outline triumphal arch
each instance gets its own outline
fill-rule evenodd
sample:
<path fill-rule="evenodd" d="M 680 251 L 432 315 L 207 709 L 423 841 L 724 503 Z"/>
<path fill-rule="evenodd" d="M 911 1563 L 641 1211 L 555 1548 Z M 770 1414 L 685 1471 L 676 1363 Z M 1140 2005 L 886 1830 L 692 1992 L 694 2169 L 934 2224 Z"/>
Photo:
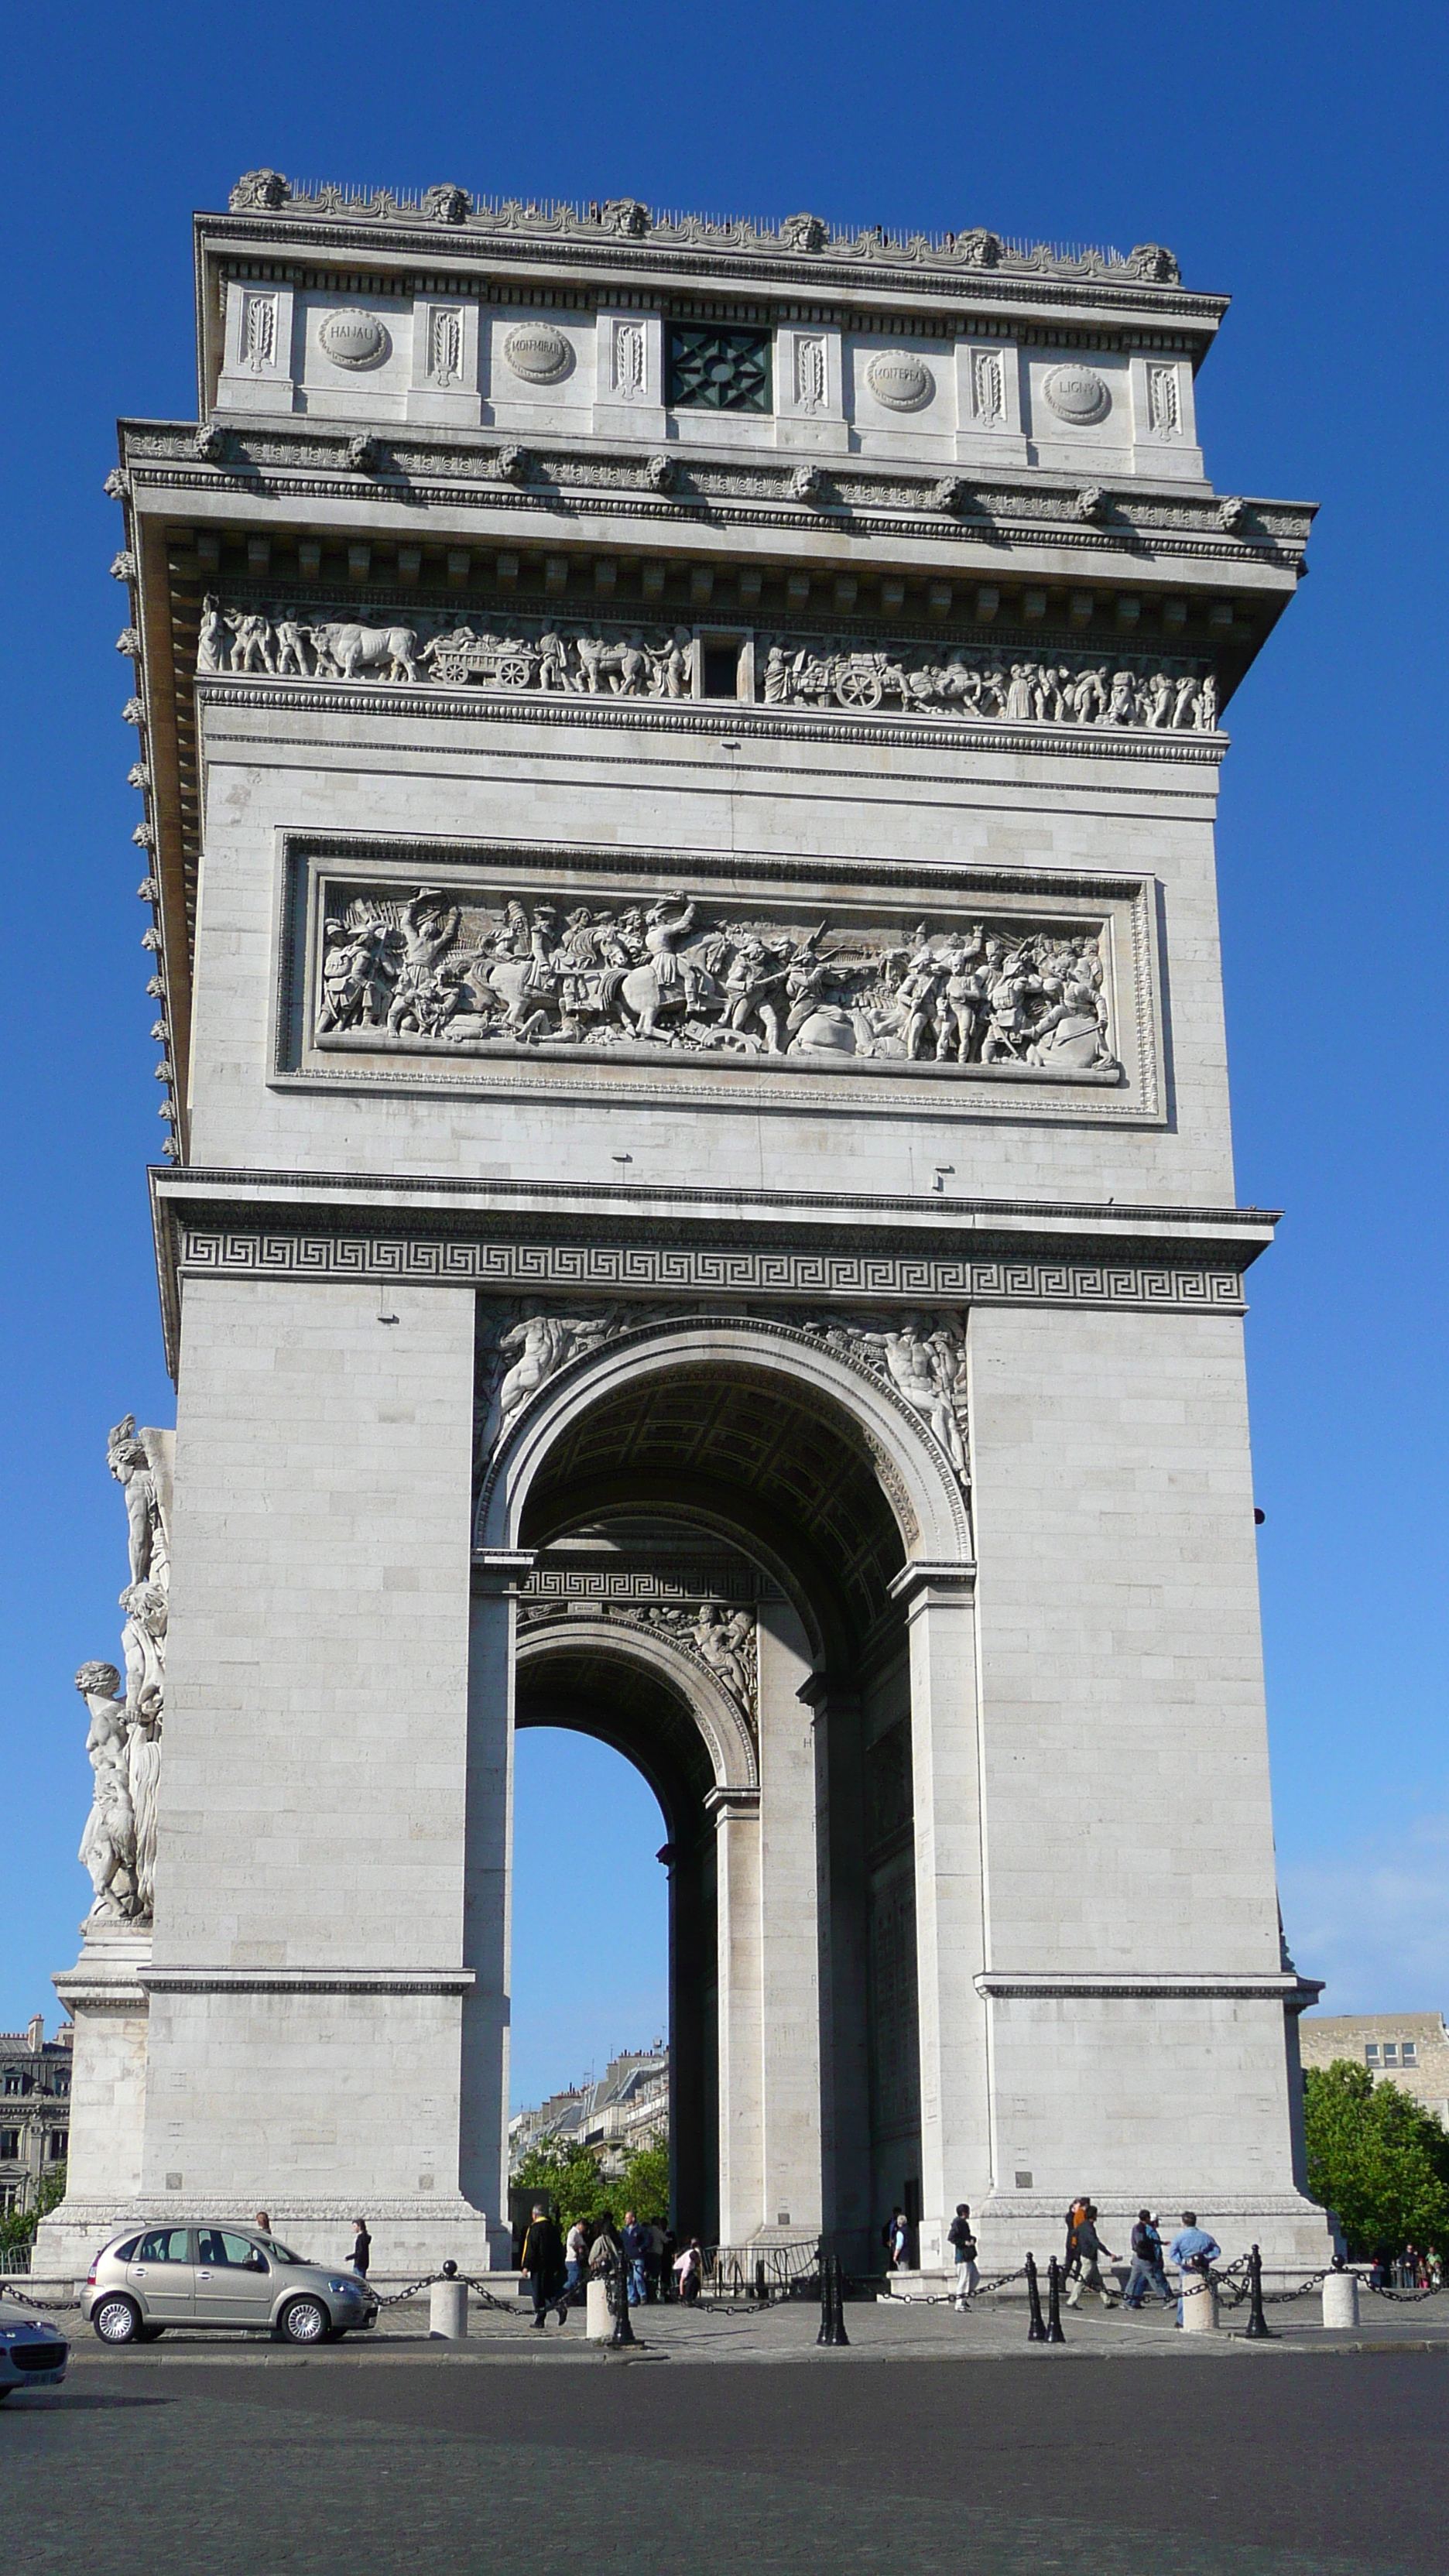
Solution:
<path fill-rule="evenodd" d="M 900 2201 L 930 2265 L 957 2199 L 974 2203 L 986 2259 L 1017 2260 L 1083 2185 L 1106 2212 L 1189 2199 L 1227 2243 L 1294 2260 L 1325 2245 L 1296 2147 L 1298 1979 L 1276 1913 L 1242 1348 L 1244 1277 L 1272 1226 L 1233 1194 L 1212 839 L 1225 710 L 1301 575 L 1308 510 L 1214 491 L 1195 437 L 1194 384 L 1225 311 L 1157 247 L 1079 254 L 968 231 L 941 240 L 661 218 L 629 199 L 585 208 L 299 190 L 257 171 L 196 227 L 199 423 L 123 423 L 119 469 L 148 950 L 168 1142 L 152 1194 L 178 1425 L 111 1434 L 132 1540 L 125 1665 L 83 1668 L 98 1797 L 86 1844 L 96 1904 L 63 1989 L 78 2017 L 70 2195 L 49 2240 L 75 2252 L 135 2209 L 252 2210 L 321 2250 L 365 2208 L 384 2269 L 502 2258 L 509 2028 L 511 1758 L 517 1726 L 575 1727 L 622 1749 L 658 1791 L 671 1893 L 672 2145 L 679 2226 L 728 2244 L 823 2231 L 858 2265 Z"/>

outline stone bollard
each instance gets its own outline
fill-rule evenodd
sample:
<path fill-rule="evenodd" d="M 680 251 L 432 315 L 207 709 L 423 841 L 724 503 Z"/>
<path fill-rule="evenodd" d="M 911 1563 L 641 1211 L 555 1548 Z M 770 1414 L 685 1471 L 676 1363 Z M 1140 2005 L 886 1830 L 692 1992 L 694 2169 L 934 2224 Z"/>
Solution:
<path fill-rule="evenodd" d="M 607 2279 L 601 2274 L 590 2274 L 587 2284 L 586 2317 L 586 2339 L 607 2343 L 612 2333 L 612 2322 L 609 2307 Z"/>
<path fill-rule="evenodd" d="M 1180 2276 L 1183 2316 L 1182 2321 L 1184 2332 L 1210 2332 L 1217 2326 L 1217 2296 L 1214 2282 L 1184 2267 Z"/>
<path fill-rule="evenodd" d="M 1322 2282 L 1322 2324 L 1327 2329 L 1356 2328 L 1360 2322 L 1358 2276 L 1351 2271 L 1328 2271 Z"/>
<path fill-rule="evenodd" d="M 467 2282 L 450 2276 L 433 2282 L 430 2288 L 429 2317 L 429 2338 L 454 2341 L 468 2339 Z"/>

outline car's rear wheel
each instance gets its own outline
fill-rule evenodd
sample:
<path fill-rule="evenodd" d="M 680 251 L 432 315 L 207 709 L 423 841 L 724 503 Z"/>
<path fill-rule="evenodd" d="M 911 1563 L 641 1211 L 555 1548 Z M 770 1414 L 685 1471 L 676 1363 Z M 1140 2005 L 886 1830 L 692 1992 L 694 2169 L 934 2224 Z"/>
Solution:
<path fill-rule="evenodd" d="M 141 2339 L 142 2319 L 136 2303 L 128 2297 L 112 2294 L 97 2304 L 92 2315 L 93 2330 L 99 2339 L 111 2345 L 120 2345 Z"/>
<path fill-rule="evenodd" d="M 319 2342 L 329 2335 L 331 2320 L 321 2301 L 315 2298 L 304 2296 L 292 2300 L 282 2314 L 279 2325 L 284 2339 L 293 2344 L 307 2345 Z"/>

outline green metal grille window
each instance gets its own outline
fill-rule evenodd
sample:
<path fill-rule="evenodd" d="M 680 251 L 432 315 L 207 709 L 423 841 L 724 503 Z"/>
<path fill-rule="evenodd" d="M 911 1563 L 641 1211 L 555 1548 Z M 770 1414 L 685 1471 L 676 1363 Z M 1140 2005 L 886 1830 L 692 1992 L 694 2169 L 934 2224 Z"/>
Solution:
<path fill-rule="evenodd" d="M 771 408 L 770 336 L 765 332 L 676 327 L 670 333 L 669 404 L 678 407 L 707 407 L 721 410 L 768 412 Z"/>

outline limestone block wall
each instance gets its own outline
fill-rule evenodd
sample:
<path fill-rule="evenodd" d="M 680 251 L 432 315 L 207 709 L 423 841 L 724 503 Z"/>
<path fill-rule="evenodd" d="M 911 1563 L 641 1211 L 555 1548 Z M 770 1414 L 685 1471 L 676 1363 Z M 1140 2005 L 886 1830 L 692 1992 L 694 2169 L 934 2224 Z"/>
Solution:
<path fill-rule="evenodd" d="M 950 1165 L 949 1195 L 1227 1204 L 1232 1179 L 1212 834 L 1216 768 L 1196 760 L 1148 770 L 1130 758 L 1008 757 L 938 745 L 873 751 L 848 762 L 799 742 L 657 744 L 636 731 L 601 745 L 600 732 L 361 714 L 330 719 L 325 749 L 304 713 L 224 708 L 206 715 L 206 853 L 201 872 L 192 1071 L 191 1157 L 198 1165 L 567 1180 L 610 1178 L 610 1154 L 626 1142 L 636 1182 L 791 1192 L 928 1193 L 937 1164 Z M 588 1087 L 562 1067 L 467 1067 L 417 1056 L 279 1073 L 276 1001 L 284 935 L 283 834 L 345 831 L 405 853 L 409 841 L 567 846 L 618 852 L 665 850 L 688 891 L 691 852 L 737 858 L 740 893 L 795 860 L 873 862 L 917 872 L 905 905 L 928 910 L 932 872 L 979 867 L 1069 886 L 1080 876 L 1152 877 L 1164 1080 L 1156 1115 L 1138 1115 L 1118 1096 L 1044 1088 L 988 1101 L 975 1083 L 926 1108 L 915 1078 L 894 1081 L 885 1107 L 860 1108 L 854 1075 L 805 1074 L 782 1101 L 759 1099 L 765 1075 L 703 1096 L 695 1064 L 663 1054 L 659 1074 L 592 1062 Z"/>
<path fill-rule="evenodd" d="M 186 1301 L 180 1386 L 172 1603 L 175 1620 L 162 1785 L 145 2186 L 252 2194 L 283 2173 L 325 2188 L 457 2191 L 458 2020 L 461 1985 L 473 1299 L 466 1293 L 214 1282 Z M 342 1988 L 382 1979 L 364 2006 Z"/>

